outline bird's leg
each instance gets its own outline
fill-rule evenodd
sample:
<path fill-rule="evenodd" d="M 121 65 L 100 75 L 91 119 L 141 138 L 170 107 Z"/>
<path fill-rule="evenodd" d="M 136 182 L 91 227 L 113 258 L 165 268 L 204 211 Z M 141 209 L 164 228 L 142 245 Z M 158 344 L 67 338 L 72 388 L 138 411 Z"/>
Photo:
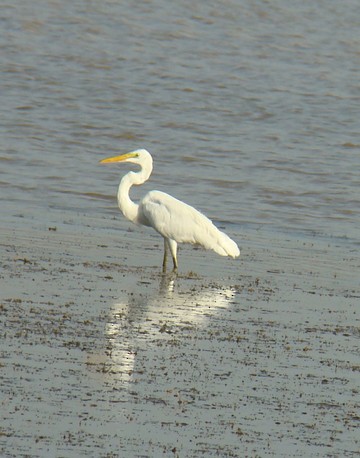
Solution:
<path fill-rule="evenodd" d="M 171 239 L 167 239 L 168 244 L 169 246 L 173 261 L 173 271 L 177 271 L 178 266 L 177 259 L 177 243 L 176 241 Z"/>
<path fill-rule="evenodd" d="M 163 273 L 167 272 L 166 271 L 167 257 L 168 244 L 166 239 L 164 237 L 164 254 L 162 268 Z"/>

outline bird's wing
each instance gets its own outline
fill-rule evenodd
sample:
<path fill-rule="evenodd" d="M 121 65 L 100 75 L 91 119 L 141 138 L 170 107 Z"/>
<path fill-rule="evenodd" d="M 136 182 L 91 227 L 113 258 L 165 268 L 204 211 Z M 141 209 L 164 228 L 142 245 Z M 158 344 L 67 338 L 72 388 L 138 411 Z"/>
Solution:
<path fill-rule="evenodd" d="M 158 191 L 151 191 L 141 200 L 139 208 L 139 215 L 144 224 L 151 226 L 164 237 L 174 240 L 179 243 L 184 243 L 199 244 L 207 249 L 211 249 L 221 255 L 225 256 L 229 255 L 235 257 L 240 254 L 236 243 L 225 234 L 218 230 L 208 218 L 194 208 L 175 198 L 165 193 Z"/>

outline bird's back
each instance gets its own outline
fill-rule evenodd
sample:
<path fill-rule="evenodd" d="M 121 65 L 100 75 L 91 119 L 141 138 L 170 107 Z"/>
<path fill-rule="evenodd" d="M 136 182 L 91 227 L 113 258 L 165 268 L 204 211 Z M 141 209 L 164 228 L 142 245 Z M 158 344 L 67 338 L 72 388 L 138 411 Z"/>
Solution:
<path fill-rule="evenodd" d="M 139 222 L 152 227 L 164 237 L 180 243 L 200 244 L 207 249 L 211 249 L 223 256 L 230 256 L 235 257 L 239 256 L 240 252 L 235 242 L 224 233 L 218 230 L 210 219 L 194 208 L 187 204 L 161 191 L 150 191 L 141 201 L 139 207 Z"/>

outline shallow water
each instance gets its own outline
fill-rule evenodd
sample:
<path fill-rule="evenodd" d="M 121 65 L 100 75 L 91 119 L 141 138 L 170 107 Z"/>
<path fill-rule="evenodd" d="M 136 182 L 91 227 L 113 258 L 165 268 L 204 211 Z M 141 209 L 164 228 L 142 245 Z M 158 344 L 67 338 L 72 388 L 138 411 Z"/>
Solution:
<path fill-rule="evenodd" d="M 359 452 L 359 222 L 359 151 L 360 145 L 358 4 L 354 0 L 291 4 L 287 2 L 184 2 L 175 6 L 162 0 L 151 2 L 13 1 L 1 4 L 1 32 L 0 177 L 1 213 L 0 365 L 1 395 L 0 455 L 8 456 L 357 456 Z M 239 243 L 243 255 L 236 261 L 184 246 L 179 250 L 180 277 L 160 277 L 162 242 L 154 232 L 128 224 L 117 209 L 115 197 L 119 178 L 130 168 L 98 166 L 100 158 L 145 146 L 154 155 L 155 167 L 150 181 L 133 192 L 134 199 L 151 189 L 162 189 L 202 210 Z"/>
<path fill-rule="evenodd" d="M 165 190 L 199 208 L 216 221 L 234 224 L 236 234 L 245 226 L 268 227 L 277 231 L 317 233 L 359 240 L 359 210 L 360 206 L 358 160 L 360 143 L 357 12 L 357 1 L 306 4 L 235 2 L 225 2 L 221 5 L 186 2 L 174 8 L 161 1 L 135 5 L 131 2 L 76 2 L 32 2 L 28 5 L 16 1 L 2 5 L 2 101 L 0 109 L 2 142 L 0 191 L 3 199 L 2 224 L 14 224 L 14 215 L 25 214 L 36 218 L 35 224 L 60 221 L 62 212 L 68 212 L 75 219 L 78 212 L 102 217 L 105 207 L 117 210 L 112 197 L 123 168 L 103 169 L 97 163 L 101 157 L 142 147 L 149 149 L 155 156 L 155 170 L 151 181 L 133 196 L 141 196 L 148 188 Z"/>

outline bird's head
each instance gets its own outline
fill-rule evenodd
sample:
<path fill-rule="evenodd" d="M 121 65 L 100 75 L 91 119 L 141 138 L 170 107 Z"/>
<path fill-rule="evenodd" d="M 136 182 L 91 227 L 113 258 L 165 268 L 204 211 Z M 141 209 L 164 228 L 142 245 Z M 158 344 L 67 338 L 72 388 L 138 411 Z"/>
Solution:
<path fill-rule="evenodd" d="M 101 160 L 100 161 L 101 164 L 109 163 L 128 162 L 136 164 L 143 165 L 148 162 L 152 163 L 152 158 L 150 154 L 147 150 L 143 149 L 139 149 L 128 153 L 117 156 L 112 157 Z"/>

